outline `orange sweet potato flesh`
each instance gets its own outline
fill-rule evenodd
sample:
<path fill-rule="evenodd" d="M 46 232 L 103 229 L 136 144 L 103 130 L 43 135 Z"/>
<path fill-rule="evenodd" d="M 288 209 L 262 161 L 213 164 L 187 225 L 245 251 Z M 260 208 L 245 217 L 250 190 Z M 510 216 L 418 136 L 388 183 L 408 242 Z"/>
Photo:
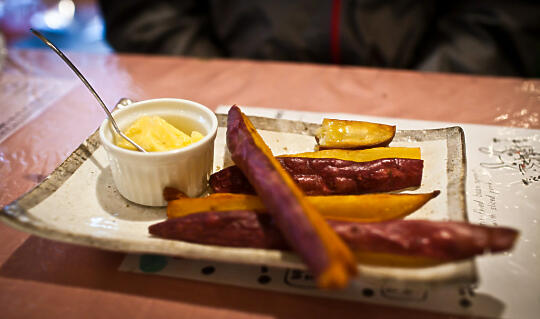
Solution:
<path fill-rule="evenodd" d="M 324 119 L 320 130 L 316 137 L 320 149 L 338 148 L 343 149 L 354 149 L 388 145 L 392 140 L 395 134 L 396 130 L 395 126 L 359 121 L 342 120 L 332 119 Z"/>
<path fill-rule="evenodd" d="M 226 140 L 232 159 L 244 174 L 261 199 L 268 212 L 273 216 L 278 227 L 289 244 L 300 256 L 317 279 L 318 285 L 322 288 L 342 288 L 346 286 L 351 276 L 357 272 L 355 259 L 351 251 L 328 225 L 318 211 L 305 197 L 293 180 L 274 157 L 271 151 L 257 132 L 250 121 L 237 106 L 232 106 L 228 113 L 228 118 Z"/>
<path fill-rule="evenodd" d="M 377 222 L 402 218 L 414 212 L 431 199 L 439 195 L 439 190 L 431 193 L 413 194 L 377 194 L 334 196 L 308 196 L 307 198 L 322 215 L 326 219 L 360 222 Z M 257 196 L 243 194 L 218 193 L 202 198 L 182 198 L 169 201 L 167 209 L 167 218 L 173 218 L 180 217 L 195 213 L 209 211 L 250 210 L 265 212 L 265 207 Z"/>
<path fill-rule="evenodd" d="M 326 219 L 362 222 L 378 222 L 388 220 L 400 219 L 414 212 L 440 193 L 438 190 L 430 193 L 412 194 L 376 194 L 356 195 L 334 196 L 311 196 L 307 198 L 322 214 Z"/>
<path fill-rule="evenodd" d="M 319 151 L 292 154 L 284 154 L 277 157 L 292 157 L 315 158 L 334 158 L 342 160 L 360 162 L 366 162 L 386 158 L 398 158 L 421 159 L 421 153 L 420 148 L 400 147 L 377 147 L 368 149 L 358 150 L 334 149 L 319 150 Z"/>

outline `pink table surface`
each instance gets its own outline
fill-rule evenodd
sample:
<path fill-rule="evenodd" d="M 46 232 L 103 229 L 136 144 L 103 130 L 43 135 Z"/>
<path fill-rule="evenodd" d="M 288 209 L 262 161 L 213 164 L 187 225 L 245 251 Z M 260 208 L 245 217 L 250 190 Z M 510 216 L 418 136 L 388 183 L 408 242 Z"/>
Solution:
<path fill-rule="evenodd" d="M 540 79 L 484 77 L 351 67 L 275 62 L 258 62 L 242 60 L 207 60 L 188 58 L 130 55 L 97 55 L 68 53 L 111 107 L 122 96 L 139 99 L 171 97 L 195 100 L 214 110 L 219 104 L 235 104 L 303 111 L 352 113 L 400 118 L 497 125 L 540 129 Z M 452 318 L 456 316 L 368 304 L 301 296 L 155 276 L 146 276 L 116 271 L 125 254 L 55 242 L 29 235 L 0 224 L 0 318 L 66 318 L 143 317 L 164 318 L 174 317 L 187 318 L 322 318 L 330 317 L 419 318 Z M 104 114 L 82 84 L 76 83 L 75 87 L 52 104 L 45 112 L 0 144 L 0 205 L 8 204 L 32 188 L 66 158 L 104 120 Z M 2 73 L 4 77 L 22 76 L 22 82 L 36 77 L 78 81 L 53 53 L 46 51 L 12 51 Z M 3 103 L 10 103 L 9 97 L 3 96 Z"/>

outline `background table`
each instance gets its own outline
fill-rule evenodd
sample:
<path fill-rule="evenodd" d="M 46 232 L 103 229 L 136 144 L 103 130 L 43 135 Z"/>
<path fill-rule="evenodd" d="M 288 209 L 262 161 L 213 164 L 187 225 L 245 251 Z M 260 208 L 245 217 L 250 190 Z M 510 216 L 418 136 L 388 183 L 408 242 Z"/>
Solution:
<path fill-rule="evenodd" d="M 540 81 L 514 78 L 480 77 L 364 68 L 237 60 L 209 60 L 153 56 L 69 54 L 110 107 L 120 98 L 126 96 L 136 100 L 161 97 L 183 98 L 197 101 L 213 109 L 222 104 L 234 104 L 304 111 L 353 113 L 369 115 L 463 123 L 488 124 L 540 129 Z M 259 318 L 344 317 L 390 317 L 415 318 L 420 317 L 447 318 L 452 316 L 359 303 L 299 296 L 153 276 L 144 276 L 116 271 L 124 254 L 54 242 L 25 234 L 0 224 L 0 317 L 108 317 L 113 316 L 134 318 L 147 317 Z M 81 84 L 75 82 L 65 95 L 61 95 L 39 116 L 0 144 L 0 204 L 5 205 L 14 200 L 42 180 L 88 136 L 96 129 L 105 116 L 91 96 Z M 27 82 L 37 78 L 65 83 L 78 81 L 53 53 L 46 51 L 12 51 L 1 76 Z M 12 102 L 8 96 L 0 96 L 5 104 Z"/>

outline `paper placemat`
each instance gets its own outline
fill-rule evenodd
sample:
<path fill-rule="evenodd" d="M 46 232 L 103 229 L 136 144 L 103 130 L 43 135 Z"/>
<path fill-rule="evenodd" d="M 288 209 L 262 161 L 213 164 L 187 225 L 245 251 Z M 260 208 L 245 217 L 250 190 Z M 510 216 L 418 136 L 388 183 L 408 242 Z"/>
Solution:
<path fill-rule="evenodd" d="M 160 275 L 290 293 L 375 303 L 449 313 L 490 317 L 519 318 L 536 318 L 540 310 L 540 262 L 538 258 L 540 243 L 540 228 L 538 224 L 540 201 L 540 130 L 466 124 L 460 126 L 465 130 L 467 153 L 467 202 L 470 222 L 487 225 L 503 225 L 519 229 L 521 233 L 516 246 L 512 252 L 499 255 L 478 257 L 477 262 L 480 281 L 479 286 L 450 286 L 432 287 L 381 281 L 356 280 L 345 290 L 334 292 L 322 291 L 315 288 L 313 278 L 304 271 L 261 266 L 252 266 L 183 259 L 151 255 L 127 255 L 119 269 L 123 271 Z M 455 126 L 457 123 L 449 123 L 385 118 L 345 114 L 326 114 L 251 107 L 241 107 L 245 114 L 318 123 L 325 117 L 370 121 L 397 125 L 399 129 L 423 129 Z M 217 108 L 217 113 L 227 113 L 228 105 Z"/>

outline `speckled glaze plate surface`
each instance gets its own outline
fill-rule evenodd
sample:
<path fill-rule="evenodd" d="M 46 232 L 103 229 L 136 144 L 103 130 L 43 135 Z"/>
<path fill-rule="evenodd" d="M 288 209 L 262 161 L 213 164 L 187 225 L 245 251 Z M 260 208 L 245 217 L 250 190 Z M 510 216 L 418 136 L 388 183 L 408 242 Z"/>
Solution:
<path fill-rule="evenodd" d="M 281 267 L 304 268 L 303 264 L 294 253 L 272 250 L 217 247 L 163 239 L 152 237 L 147 230 L 148 226 L 166 218 L 165 208 L 154 208 L 139 206 L 124 199 L 116 191 L 105 152 L 99 141 L 98 134 L 94 133 L 75 151 L 43 182 L 12 203 L 4 207 L 0 213 L 0 220 L 17 229 L 39 236 L 55 240 L 116 251 L 135 253 L 151 253 L 244 264 L 261 264 Z M 441 195 L 429 202 L 419 210 L 406 218 L 467 221 L 465 198 L 465 150 L 463 130 L 459 127 L 441 128 L 442 129 L 398 131 L 391 146 L 421 147 L 425 167 L 420 188 L 406 192 L 426 192 L 441 189 Z M 447 283 L 471 283 L 477 280 L 474 260 L 419 269 L 392 268 L 358 265 L 361 276 L 367 278 L 436 284 Z M 250 117 L 256 127 L 275 154 L 312 151 L 316 143 L 313 136 L 320 125 L 295 121 L 257 117 Z M 218 115 L 219 127 L 215 145 L 214 169 L 218 170 L 232 164 L 225 143 L 226 115 Z"/>

